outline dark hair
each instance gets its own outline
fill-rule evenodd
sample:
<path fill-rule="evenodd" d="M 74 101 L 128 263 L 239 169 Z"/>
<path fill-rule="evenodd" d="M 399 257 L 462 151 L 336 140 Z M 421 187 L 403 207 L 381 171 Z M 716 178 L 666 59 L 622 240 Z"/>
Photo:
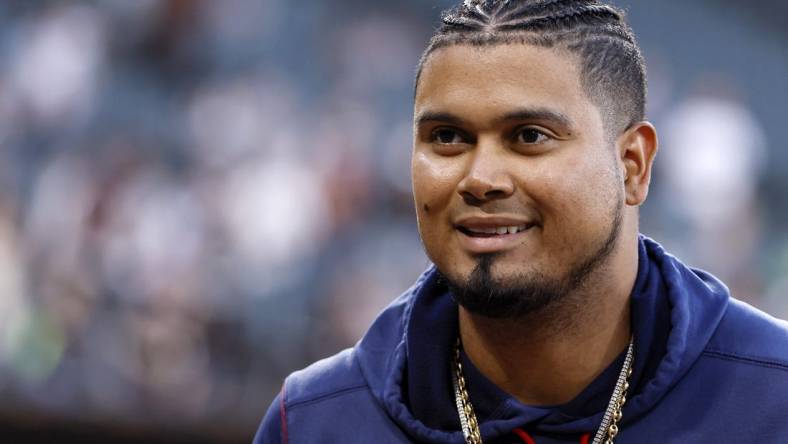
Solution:
<path fill-rule="evenodd" d="M 625 21 L 623 11 L 595 0 L 465 0 L 463 3 L 442 13 L 442 24 L 432 37 L 420 60 L 416 80 L 416 89 L 424 65 L 432 52 L 443 47 L 461 44 L 479 46 L 520 43 L 565 50 L 576 55 L 581 66 L 581 80 L 590 100 L 600 108 L 607 129 L 617 134 L 644 117 L 646 86 L 644 62 L 631 29 Z"/>

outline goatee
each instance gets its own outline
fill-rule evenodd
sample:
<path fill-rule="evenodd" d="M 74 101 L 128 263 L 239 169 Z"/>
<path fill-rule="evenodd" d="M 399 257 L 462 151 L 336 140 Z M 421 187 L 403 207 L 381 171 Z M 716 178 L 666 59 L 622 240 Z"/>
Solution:
<path fill-rule="evenodd" d="M 620 233 L 623 217 L 623 204 L 620 199 L 614 209 L 609 233 L 589 255 L 577 261 L 563 277 L 550 277 L 541 272 L 523 273 L 505 281 L 494 277 L 491 270 L 500 254 L 483 254 L 478 257 L 478 262 L 465 282 L 455 282 L 439 271 L 441 279 L 448 287 L 456 302 L 472 313 L 492 318 L 519 318 L 543 310 L 567 299 L 567 295 L 571 294 L 585 283 L 591 274 L 604 264 L 613 251 Z"/>

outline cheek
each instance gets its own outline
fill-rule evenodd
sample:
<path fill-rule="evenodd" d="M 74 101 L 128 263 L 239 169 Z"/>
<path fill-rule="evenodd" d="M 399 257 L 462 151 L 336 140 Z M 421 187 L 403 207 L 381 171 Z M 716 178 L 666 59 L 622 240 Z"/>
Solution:
<path fill-rule="evenodd" d="M 413 155 L 412 166 L 412 180 L 414 197 L 419 216 L 424 217 L 437 214 L 448 206 L 454 194 L 458 181 L 458 177 L 461 173 L 456 163 L 433 157 L 418 151 Z"/>
<path fill-rule="evenodd" d="M 591 234 L 608 223 L 611 209 L 615 203 L 615 184 L 608 166 L 600 160 L 586 157 L 573 156 L 560 160 L 560 168 L 555 164 L 543 168 L 538 178 L 532 178 L 533 195 L 543 213 L 546 235 L 561 243 L 572 244 L 576 243 L 578 237 Z M 535 188 L 538 183 L 538 193 Z"/>
<path fill-rule="evenodd" d="M 453 261 L 450 247 L 453 230 L 451 223 L 451 214 L 452 202 L 455 198 L 459 174 L 455 163 L 444 159 L 431 157 L 427 154 L 416 152 L 413 157 L 412 164 L 412 177 L 415 205 L 417 212 L 417 222 L 420 235 L 427 254 L 431 260 L 445 270 L 452 267 L 448 264 Z"/>

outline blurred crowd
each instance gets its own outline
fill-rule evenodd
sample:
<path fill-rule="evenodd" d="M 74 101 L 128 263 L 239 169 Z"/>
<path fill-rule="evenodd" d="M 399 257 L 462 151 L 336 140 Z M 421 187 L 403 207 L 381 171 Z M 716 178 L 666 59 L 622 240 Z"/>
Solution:
<path fill-rule="evenodd" d="M 407 287 L 428 264 L 416 232 L 409 182 L 412 80 L 416 63 L 444 0 L 429 8 L 414 0 L 388 4 L 382 2 L 281 0 L 106 0 L 101 2 L 11 1 L 0 5 L 0 416 L 40 411 L 70 420 L 125 421 L 146 426 L 234 428 L 251 434 L 286 373 L 357 341 L 376 312 Z M 725 279 L 740 297 L 784 317 L 788 315 L 788 231 L 779 217 L 788 200 L 764 201 L 764 196 L 785 194 L 766 178 L 776 169 L 773 153 L 788 147 L 776 144 L 732 79 L 704 81 L 680 97 L 658 69 L 651 83 L 656 102 L 651 109 L 663 137 L 651 200 L 644 210 L 644 230 L 693 264 L 704 267 Z"/>

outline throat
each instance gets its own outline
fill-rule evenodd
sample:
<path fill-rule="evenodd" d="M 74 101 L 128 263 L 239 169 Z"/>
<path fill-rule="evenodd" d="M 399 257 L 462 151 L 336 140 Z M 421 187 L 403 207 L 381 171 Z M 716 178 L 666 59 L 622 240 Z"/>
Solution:
<path fill-rule="evenodd" d="M 561 405 L 573 400 L 601 374 L 625 350 L 630 338 L 629 308 L 627 303 L 626 316 L 620 316 L 618 322 L 592 329 L 582 328 L 582 325 L 564 325 L 563 332 L 553 329 L 528 328 L 528 325 L 539 324 L 536 319 L 527 320 L 493 319 L 476 316 L 460 308 L 460 335 L 465 353 L 477 369 L 494 384 L 524 404 L 538 406 Z"/>

